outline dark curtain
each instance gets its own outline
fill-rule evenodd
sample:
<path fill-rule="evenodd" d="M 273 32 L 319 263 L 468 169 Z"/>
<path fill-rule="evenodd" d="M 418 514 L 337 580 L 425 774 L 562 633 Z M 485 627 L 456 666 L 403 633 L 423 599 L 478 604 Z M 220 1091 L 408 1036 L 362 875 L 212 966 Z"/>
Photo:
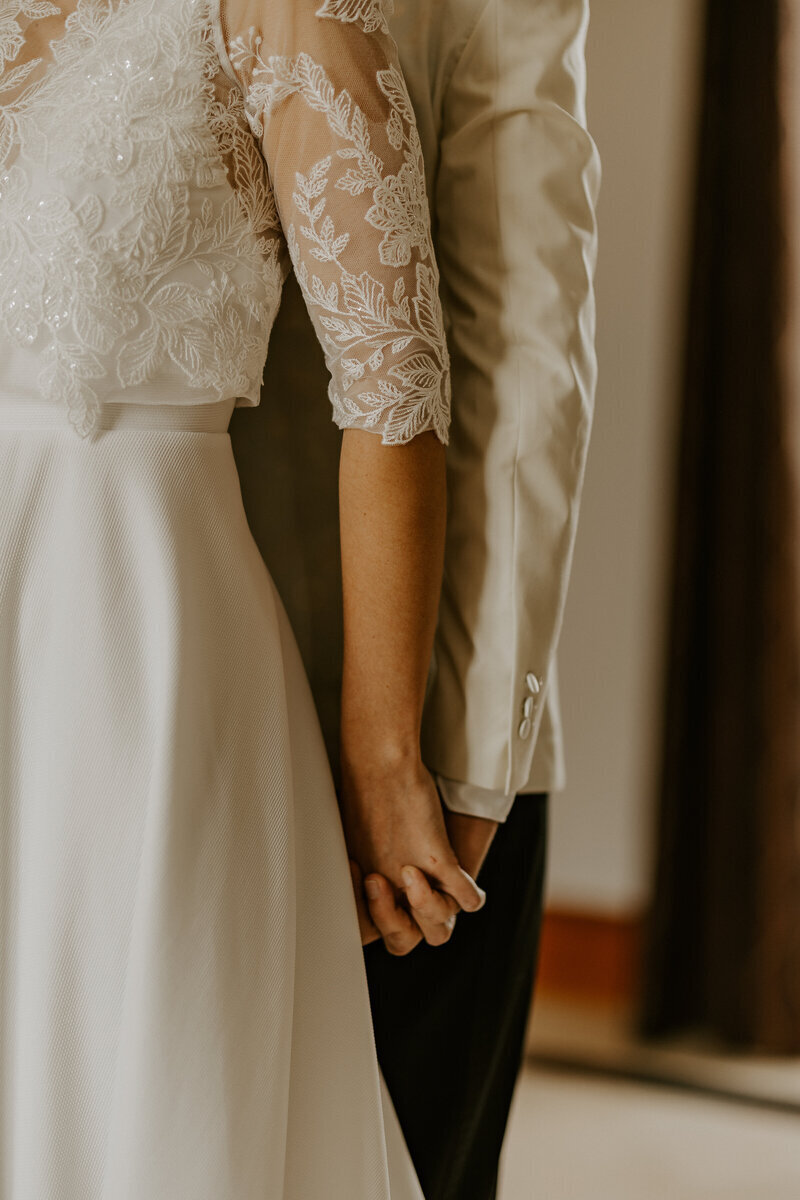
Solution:
<path fill-rule="evenodd" d="M 783 363 L 788 265 L 780 45 L 785 13 L 777 0 L 708 0 L 707 6 L 675 518 L 672 600 L 666 676 L 664 747 L 657 832 L 654 898 L 646 923 L 641 1033 L 647 1037 L 698 1027 L 732 1046 L 781 1053 L 800 1053 L 800 719 L 796 495 L 792 456 L 792 388 Z"/>

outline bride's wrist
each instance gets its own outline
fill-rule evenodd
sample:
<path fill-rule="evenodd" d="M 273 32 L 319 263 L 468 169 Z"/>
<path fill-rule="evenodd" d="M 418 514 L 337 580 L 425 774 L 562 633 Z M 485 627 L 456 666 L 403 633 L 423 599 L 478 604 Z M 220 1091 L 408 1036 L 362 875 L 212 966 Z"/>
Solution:
<path fill-rule="evenodd" d="M 340 759 L 343 785 L 348 786 L 370 787 L 388 780 L 395 784 L 405 781 L 409 783 L 418 783 L 424 772 L 421 756 L 419 736 L 400 737 L 384 735 L 375 735 L 362 729 L 354 732 L 342 732 L 340 743 Z"/>

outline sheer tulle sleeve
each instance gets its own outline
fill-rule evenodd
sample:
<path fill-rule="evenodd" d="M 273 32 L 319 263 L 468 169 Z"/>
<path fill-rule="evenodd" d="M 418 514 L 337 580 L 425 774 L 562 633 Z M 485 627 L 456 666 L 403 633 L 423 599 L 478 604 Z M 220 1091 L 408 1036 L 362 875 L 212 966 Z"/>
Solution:
<path fill-rule="evenodd" d="M 331 373 L 329 393 L 336 425 L 378 431 L 384 443 L 404 442 L 429 428 L 446 444 L 450 413 L 450 379 L 420 142 L 397 51 L 378 0 L 219 0 L 223 66 L 243 91 L 247 121 L 263 155 L 292 263 Z"/>

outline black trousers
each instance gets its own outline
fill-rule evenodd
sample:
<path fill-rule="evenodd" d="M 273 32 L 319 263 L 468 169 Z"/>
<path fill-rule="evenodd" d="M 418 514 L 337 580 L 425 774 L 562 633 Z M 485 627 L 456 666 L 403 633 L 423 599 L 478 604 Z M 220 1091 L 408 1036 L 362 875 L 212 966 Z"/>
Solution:
<path fill-rule="evenodd" d="M 499 1159 L 513 1090 L 520 1067 L 536 971 L 542 915 L 547 835 L 548 793 L 533 793 L 517 797 L 507 820 L 498 829 L 479 875 L 487 894 L 486 906 L 476 914 L 460 914 L 449 943 L 435 948 L 422 943 L 405 957 L 391 956 L 379 941 L 364 948 L 379 1062 L 393 1100 L 426 1200 L 493 1200 L 496 1194 Z"/>

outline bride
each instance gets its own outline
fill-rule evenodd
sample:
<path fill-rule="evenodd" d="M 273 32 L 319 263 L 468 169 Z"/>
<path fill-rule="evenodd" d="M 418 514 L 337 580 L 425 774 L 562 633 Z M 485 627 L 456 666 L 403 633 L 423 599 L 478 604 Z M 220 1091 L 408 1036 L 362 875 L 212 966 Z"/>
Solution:
<path fill-rule="evenodd" d="M 419 756 L 419 726 L 442 569 L 450 379 L 418 135 L 394 45 L 377 0 L 5 0 L 1 0 L 0 15 L 0 799 L 0 1200 L 420 1200 L 420 1189 L 377 1066 L 360 941 L 375 938 L 361 882 L 386 878 L 395 888 L 397 929 L 417 926 L 431 944 L 447 940 L 457 911 L 478 909 L 485 898 L 448 846 L 437 791 Z M 329 365 L 332 418 L 343 431 L 340 480 L 345 626 L 341 815 L 310 691 L 283 606 L 246 523 L 227 427 L 234 406 L 257 404 L 270 331 L 288 270 L 293 266 Z"/>

